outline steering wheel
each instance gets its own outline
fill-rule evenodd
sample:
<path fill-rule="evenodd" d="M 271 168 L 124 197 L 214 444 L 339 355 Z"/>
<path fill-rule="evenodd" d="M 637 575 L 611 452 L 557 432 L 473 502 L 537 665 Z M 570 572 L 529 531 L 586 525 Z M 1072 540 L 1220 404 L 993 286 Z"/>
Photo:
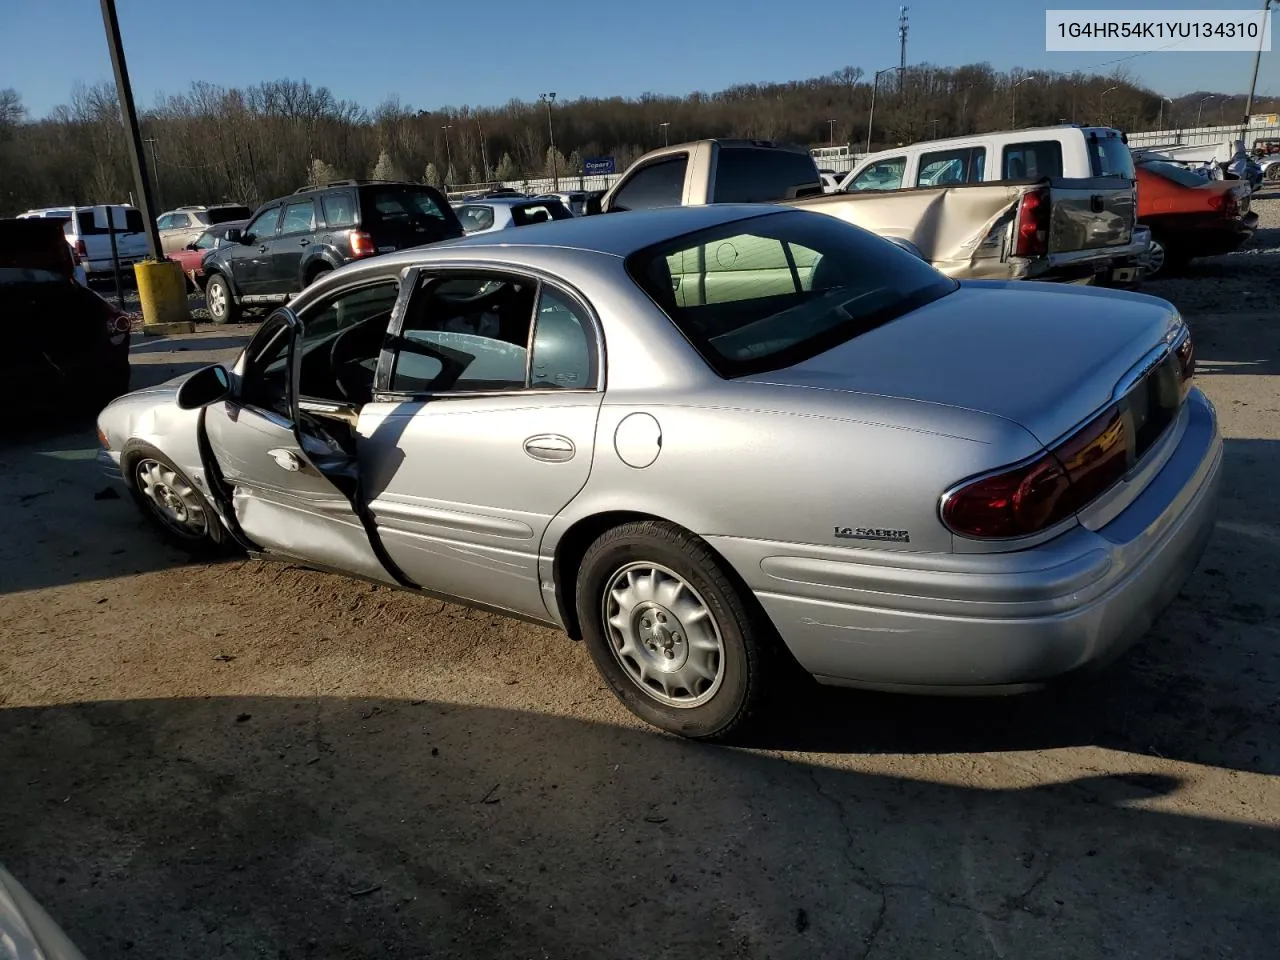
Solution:
<path fill-rule="evenodd" d="M 329 354 L 330 369 L 337 389 L 344 399 L 358 406 L 371 400 L 375 372 L 363 365 L 371 358 L 376 361 L 385 327 L 376 323 L 388 316 L 384 314 L 366 319 L 339 333 L 332 342 Z"/>

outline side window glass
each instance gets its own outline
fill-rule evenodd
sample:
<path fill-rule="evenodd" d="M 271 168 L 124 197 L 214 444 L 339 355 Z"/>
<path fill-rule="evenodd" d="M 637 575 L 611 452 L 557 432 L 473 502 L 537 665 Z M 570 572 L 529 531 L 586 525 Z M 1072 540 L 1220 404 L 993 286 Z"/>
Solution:
<path fill-rule="evenodd" d="M 465 205 L 457 209 L 457 214 L 465 233 L 469 233 L 489 229 L 493 227 L 495 220 L 494 210 L 491 206 L 481 205 Z"/>
<path fill-rule="evenodd" d="M 157 228 L 160 230 L 172 229 L 173 219 L 173 214 L 168 214 L 157 219 Z"/>
<path fill-rule="evenodd" d="M 683 196 L 684 183 L 688 159 L 687 154 L 656 162 L 637 171 L 612 199 L 610 210 L 615 211 L 637 210 L 679 205 Z"/>
<path fill-rule="evenodd" d="M 314 208 L 314 202 L 310 199 L 303 201 L 285 204 L 283 220 L 279 232 L 285 235 L 313 231 L 315 227 Z"/>
<path fill-rule="evenodd" d="M 921 154 L 916 185 L 922 187 L 981 182 L 986 150 L 982 147 L 968 147 L 952 150 Z"/>
<path fill-rule="evenodd" d="M 522 390 L 526 386 L 528 374 L 528 348 L 538 286 L 533 281 L 490 274 L 459 274 L 444 278 L 426 277 L 408 306 L 392 369 L 390 388 L 393 392 L 421 393 Z"/>
<path fill-rule="evenodd" d="M 530 366 L 530 387 L 537 388 L 587 389 L 596 386 L 596 354 L 591 324 L 578 305 L 557 291 L 543 285 L 535 323 Z"/>
<path fill-rule="evenodd" d="M 172 226 L 176 228 L 187 228 L 191 225 L 189 216 L 186 214 L 173 214 Z"/>
<path fill-rule="evenodd" d="M 351 226 L 356 224 L 355 209 L 352 194 L 347 191 L 339 191 L 331 193 L 324 194 L 322 199 L 324 215 L 326 224 L 329 228 L 337 228 Z"/>
<path fill-rule="evenodd" d="M 280 208 L 276 207 L 262 213 L 250 223 L 245 234 L 256 241 L 269 239 L 275 236 L 278 217 L 280 212 Z"/>
<path fill-rule="evenodd" d="M 902 188 L 906 162 L 906 156 L 877 161 L 858 175 L 847 189 L 853 191 L 882 190 L 896 190 Z"/>

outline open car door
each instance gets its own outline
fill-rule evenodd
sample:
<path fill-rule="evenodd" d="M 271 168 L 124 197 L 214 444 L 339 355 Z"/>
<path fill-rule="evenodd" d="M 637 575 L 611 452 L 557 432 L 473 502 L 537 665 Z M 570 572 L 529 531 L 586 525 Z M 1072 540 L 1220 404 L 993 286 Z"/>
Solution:
<path fill-rule="evenodd" d="M 362 502 L 355 446 L 357 403 L 303 398 L 300 393 L 305 361 L 326 362 L 333 343 L 346 329 L 306 337 L 304 322 L 287 307 L 274 311 L 252 340 L 234 374 L 226 398 L 203 409 L 209 473 L 239 529 L 237 533 L 265 553 L 293 558 L 310 564 L 393 584 L 409 585 L 384 555 Z M 376 315 L 358 321 L 379 322 Z"/>

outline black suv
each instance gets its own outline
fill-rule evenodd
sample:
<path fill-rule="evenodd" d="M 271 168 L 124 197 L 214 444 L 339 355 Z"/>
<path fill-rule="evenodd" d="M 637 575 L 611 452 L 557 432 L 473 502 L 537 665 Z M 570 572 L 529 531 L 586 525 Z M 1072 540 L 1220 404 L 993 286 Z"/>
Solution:
<path fill-rule="evenodd" d="M 227 243 L 210 250 L 203 259 L 206 301 L 214 323 L 237 322 L 243 306 L 282 304 L 320 276 L 352 260 L 463 236 L 463 227 L 444 196 L 432 187 L 409 182 L 342 180 L 319 187 L 309 187 L 262 205 L 242 230 L 227 230 Z"/>

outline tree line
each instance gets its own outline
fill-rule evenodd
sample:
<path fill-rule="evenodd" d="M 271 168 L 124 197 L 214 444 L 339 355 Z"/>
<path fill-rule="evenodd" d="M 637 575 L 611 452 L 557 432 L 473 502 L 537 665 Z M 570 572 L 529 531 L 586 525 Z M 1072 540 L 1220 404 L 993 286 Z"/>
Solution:
<path fill-rule="evenodd" d="M 1109 124 L 1129 131 L 1188 125 L 1240 121 L 1245 99 L 1196 92 L 1170 102 L 1119 72 L 1108 75 L 996 70 L 981 64 L 950 68 L 921 65 L 881 75 L 874 84 L 863 69 L 850 66 L 821 77 L 783 83 L 737 85 L 718 92 L 670 96 L 586 98 L 550 104 L 513 99 L 501 107 L 447 107 L 431 111 L 410 109 L 393 96 L 371 110 L 303 80 L 275 80 L 237 89 L 197 81 L 184 93 L 162 97 L 139 117 L 149 165 L 154 171 L 161 209 L 183 204 L 231 201 L 254 204 L 310 184 L 344 177 L 406 179 L 447 186 L 551 175 L 577 176 L 585 158 L 613 156 L 618 170 L 656 145 L 706 137 L 748 137 L 821 145 L 849 143 L 855 151 L 865 150 L 874 95 L 873 148 L 974 132 L 1072 121 Z M 31 207 L 125 201 L 133 188 L 114 84 L 75 85 L 70 100 L 42 118 L 29 118 L 17 90 L 0 90 L 0 211 L 10 215 Z M 1275 101 L 1255 101 L 1255 112 L 1275 111 Z"/>

